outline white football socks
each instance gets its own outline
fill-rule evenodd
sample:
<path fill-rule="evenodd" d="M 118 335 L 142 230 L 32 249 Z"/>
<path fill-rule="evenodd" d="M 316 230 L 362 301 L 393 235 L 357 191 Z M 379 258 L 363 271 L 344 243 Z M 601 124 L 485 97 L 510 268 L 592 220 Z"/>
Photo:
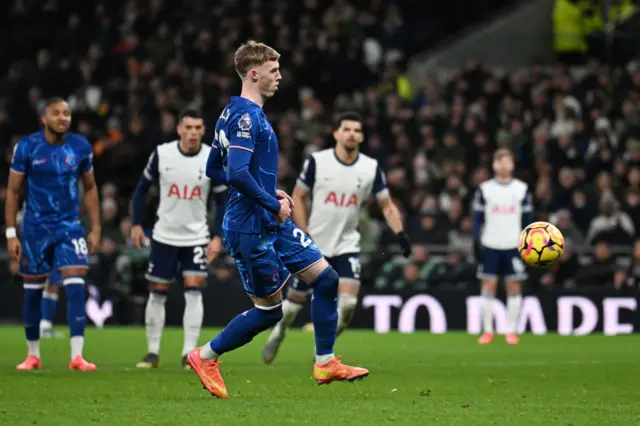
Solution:
<path fill-rule="evenodd" d="M 84 343 L 84 336 L 73 336 L 70 338 L 71 354 L 71 359 L 72 359 L 78 355 L 82 356 Z"/>
<path fill-rule="evenodd" d="M 210 346 L 210 342 L 208 342 L 208 343 L 201 347 L 200 348 L 200 357 L 207 360 L 211 361 L 215 361 L 218 359 L 219 355 L 217 354 L 212 350 Z"/>
<path fill-rule="evenodd" d="M 148 299 L 145 312 L 145 316 L 146 332 L 148 344 L 148 352 L 154 354 L 159 354 L 161 337 L 165 323 L 165 304 L 167 299 L 167 295 L 151 292 Z"/>
<path fill-rule="evenodd" d="M 40 359 L 40 343 L 39 339 L 34 341 L 27 341 L 28 349 L 28 355 L 33 355 Z"/>
<path fill-rule="evenodd" d="M 183 317 L 184 339 L 182 354 L 183 356 L 187 354 L 196 347 L 200 335 L 203 319 L 204 311 L 202 293 L 198 290 L 192 290 L 184 292 L 185 302 L 185 307 Z"/>
<path fill-rule="evenodd" d="M 335 356 L 332 352 L 331 354 L 323 355 L 316 355 L 316 363 L 319 365 L 325 365 L 335 358 Z"/>
<path fill-rule="evenodd" d="M 508 326 L 507 333 L 511 334 L 515 334 L 517 331 L 518 322 L 520 315 L 521 308 L 523 299 L 521 294 L 512 294 L 514 295 L 509 294 L 507 297 L 507 308 Z"/>
<path fill-rule="evenodd" d="M 493 306 L 495 298 L 495 294 L 496 293 L 482 290 L 482 302 L 483 324 L 483 329 L 484 333 L 494 333 L 493 320 Z"/>
<path fill-rule="evenodd" d="M 348 326 L 352 319 L 355 312 L 356 307 L 358 299 L 357 296 L 348 294 L 339 294 L 338 305 L 338 324 L 337 333 L 338 335 Z"/>
<path fill-rule="evenodd" d="M 301 310 L 303 306 L 303 304 L 296 303 L 289 300 L 290 299 L 284 299 L 282 306 L 283 314 L 283 318 L 277 323 L 269 337 L 269 341 L 278 338 L 282 338 L 286 331 L 291 325 Z"/>

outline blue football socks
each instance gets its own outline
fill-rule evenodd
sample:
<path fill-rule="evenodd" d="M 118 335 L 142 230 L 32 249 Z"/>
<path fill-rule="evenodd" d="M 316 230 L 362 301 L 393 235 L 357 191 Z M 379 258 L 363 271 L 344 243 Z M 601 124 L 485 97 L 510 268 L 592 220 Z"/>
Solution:
<path fill-rule="evenodd" d="M 39 329 L 41 317 L 41 303 L 43 292 L 44 283 L 26 282 L 24 284 L 24 296 L 23 313 L 25 333 L 27 341 L 39 341 L 40 337 L 40 331 Z"/>
<path fill-rule="evenodd" d="M 281 320 L 283 315 L 281 305 L 271 309 L 267 309 L 255 307 L 244 312 L 236 317 L 222 330 L 218 336 L 209 343 L 209 346 L 214 355 L 200 353 L 206 359 L 215 359 L 224 353 L 231 351 L 248 343 L 257 335 L 261 332 L 275 325 Z"/>
<path fill-rule="evenodd" d="M 84 279 L 80 277 L 71 277 L 69 278 L 65 278 L 63 282 L 67 298 L 67 314 L 70 332 L 70 337 L 79 336 L 84 336 L 85 324 L 86 324 L 85 299 L 85 294 Z"/>
<path fill-rule="evenodd" d="M 338 287 L 339 277 L 335 270 L 331 267 L 327 267 L 311 284 L 313 288 L 313 292 L 311 304 L 311 315 L 314 327 L 316 346 L 316 356 L 332 355 L 334 346 L 336 339 L 337 329 L 338 313 L 337 309 L 338 303 Z"/>

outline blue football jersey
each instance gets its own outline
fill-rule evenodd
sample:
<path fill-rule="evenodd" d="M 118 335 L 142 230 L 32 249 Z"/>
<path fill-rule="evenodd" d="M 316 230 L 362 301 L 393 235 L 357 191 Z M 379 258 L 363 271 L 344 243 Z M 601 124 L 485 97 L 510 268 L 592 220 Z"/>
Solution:
<path fill-rule="evenodd" d="M 235 186 L 231 177 L 229 181 L 229 196 L 223 222 L 223 229 L 243 233 L 262 233 L 276 230 L 279 222 L 277 216 L 281 205 L 276 198 L 278 163 L 278 142 L 274 131 L 261 107 L 250 100 L 240 97 L 232 97 L 231 102 L 224 109 L 216 124 L 215 137 L 210 155 L 220 156 L 220 160 L 228 177 L 231 171 L 229 159 L 235 149 L 238 154 L 251 154 L 247 171 L 257 186 L 250 182 L 236 182 Z"/>
<path fill-rule="evenodd" d="M 25 203 L 23 225 L 60 226 L 66 223 L 76 226 L 80 219 L 79 208 L 79 196 L 78 177 L 82 174 L 92 170 L 92 147 L 85 137 L 72 133 L 67 134 L 63 143 L 54 145 L 47 142 L 41 130 L 24 138 L 15 146 L 11 167 L 13 171 L 25 174 Z"/>

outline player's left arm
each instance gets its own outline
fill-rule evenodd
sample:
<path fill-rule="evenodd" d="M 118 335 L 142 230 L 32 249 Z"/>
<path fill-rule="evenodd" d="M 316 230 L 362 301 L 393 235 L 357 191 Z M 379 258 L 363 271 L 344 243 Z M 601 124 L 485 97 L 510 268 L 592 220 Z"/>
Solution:
<path fill-rule="evenodd" d="M 94 155 L 90 152 L 82 162 L 80 166 L 85 194 L 84 198 L 86 210 L 91 222 L 91 230 L 87 237 L 87 241 L 90 254 L 95 254 L 100 244 L 101 233 L 100 210 L 97 183 L 96 185 L 92 160 Z"/>
<path fill-rule="evenodd" d="M 252 124 L 250 115 L 246 113 L 238 120 L 233 122 L 230 128 L 227 171 L 227 181 L 237 190 L 257 204 L 279 217 L 283 206 L 278 199 L 268 193 L 259 185 L 250 172 L 249 169 L 255 147 L 255 140 L 257 136 L 257 132 L 255 128 Z M 290 214 L 290 205 L 289 210 L 283 213 L 288 217 Z M 284 215 L 281 219 L 285 219 Z"/>
<path fill-rule="evenodd" d="M 373 190 L 376 196 L 379 205 L 387 223 L 392 230 L 394 234 L 400 238 L 400 242 L 403 252 L 403 256 L 408 258 L 411 254 L 411 244 L 407 235 L 404 231 L 404 226 L 400 212 L 398 208 L 392 200 L 388 189 L 386 183 L 384 172 L 378 166 L 376 173 Z"/>

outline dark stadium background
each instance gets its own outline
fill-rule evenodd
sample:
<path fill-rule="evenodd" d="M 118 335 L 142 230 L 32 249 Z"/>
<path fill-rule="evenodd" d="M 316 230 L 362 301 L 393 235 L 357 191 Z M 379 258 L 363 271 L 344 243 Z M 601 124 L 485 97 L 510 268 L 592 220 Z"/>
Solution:
<path fill-rule="evenodd" d="M 362 221 L 365 294 L 402 295 L 403 301 L 417 294 L 438 294 L 455 308 L 478 289 L 470 246 L 470 200 L 477 185 L 490 176 L 490 154 L 498 147 L 509 147 L 516 152 L 519 176 L 534 190 L 536 218 L 555 222 L 566 235 L 566 257 L 551 270 L 532 270 L 526 293 L 543 298 L 550 307 L 558 294 L 585 295 L 599 306 L 605 296 L 635 296 L 640 283 L 640 68 L 638 64 L 638 14 L 613 23 L 616 29 L 607 36 L 602 29 L 589 34 L 589 51 L 557 56 L 553 50 L 552 0 L 545 2 L 549 13 L 529 27 L 500 29 L 504 46 L 490 45 L 488 37 L 478 55 L 454 55 L 465 35 L 471 44 L 484 41 L 477 33 L 504 14 L 515 13 L 525 3 L 517 0 L 370 0 L 307 0 L 280 2 L 267 0 L 163 1 L 8 0 L 0 3 L 0 201 L 2 206 L 13 145 L 23 136 L 39 129 L 38 111 L 47 97 L 64 96 L 74 110 L 73 129 L 87 136 L 94 146 L 96 178 L 101 189 L 103 240 L 101 251 L 93 260 L 89 279 L 99 301 L 113 300 L 116 310 L 111 323 L 140 323 L 147 289 L 142 277 L 147 256 L 129 245 L 130 198 L 147 158 L 157 144 L 174 139 L 177 112 L 190 105 L 202 109 L 210 130 L 230 95 L 239 93 L 239 81 L 232 69 L 232 51 L 249 37 L 266 42 L 282 53 L 282 81 L 279 92 L 265 107 L 281 142 L 280 169 L 281 188 L 291 191 L 305 155 L 331 145 L 330 135 L 333 118 L 343 110 L 358 109 L 366 119 L 367 135 L 363 150 L 383 163 L 391 191 L 404 215 L 415 250 L 410 263 L 399 259 L 395 238 L 382 225 L 380 212 L 371 204 Z M 232 265 L 223 256 L 211 268 L 206 325 L 221 325 L 246 303 Z M 19 321 L 21 288 L 4 249 L 0 269 L 0 321 Z M 169 305 L 168 323 L 180 323 L 180 298 Z M 618 1 L 580 2 L 610 11 Z M 370 311 L 361 321 L 360 326 L 373 327 Z M 448 51 L 435 66 L 431 53 Z M 150 200 L 148 226 L 152 225 L 154 200 Z M 64 309 L 59 309 L 59 320 L 64 320 Z"/>

